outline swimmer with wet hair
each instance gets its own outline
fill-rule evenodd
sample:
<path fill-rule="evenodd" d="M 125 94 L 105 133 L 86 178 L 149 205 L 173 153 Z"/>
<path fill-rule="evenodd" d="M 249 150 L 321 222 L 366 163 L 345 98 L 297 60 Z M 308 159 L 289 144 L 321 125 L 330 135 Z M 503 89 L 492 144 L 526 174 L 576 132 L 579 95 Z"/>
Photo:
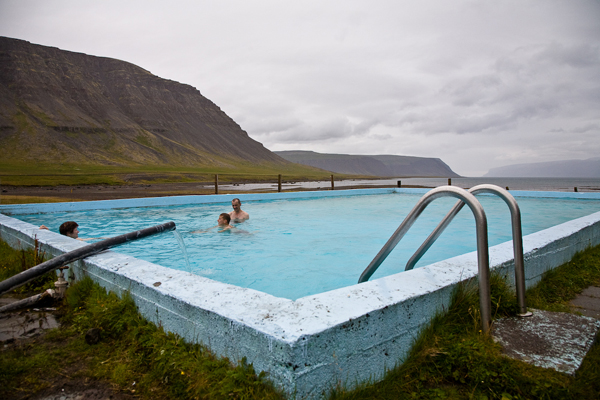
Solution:
<path fill-rule="evenodd" d="M 67 221 L 60 225 L 59 230 L 60 234 L 66 236 L 76 239 L 78 239 L 79 232 L 78 227 L 79 225 L 74 221 Z"/>
<path fill-rule="evenodd" d="M 221 213 L 217 221 L 217 225 L 205 230 L 199 230 L 191 232 L 192 233 L 201 233 L 209 231 L 213 229 L 217 228 L 221 229 L 217 232 L 223 232 L 228 231 L 233 229 L 237 229 L 234 226 L 230 225 L 231 219 L 230 215 L 226 213 Z"/>
<path fill-rule="evenodd" d="M 241 222 L 245 220 L 249 219 L 249 214 L 241 209 L 241 202 L 239 198 L 234 198 L 232 201 L 232 206 L 234 211 L 230 212 L 229 215 L 234 222 Z"/>
<path fill-rule="evenodd" d="M 60 225 L 59 230 L 59 234 L 81 241 L 86 241 L 104 239 L 108 239 L 103 237 L 91 238 L 79 238 L 79 234 L 78 225 L 75 221 L 67 221 Z M 44 225 L 40 225 L 39 229 L 49 230 L 49 228 Z"/>
<path fill-rule="evenodd" d="M 218 227 L 222 229 L 218 232 L 221 232 L 235 228 L 234 226 L 230 225 L 231 219 L 230 215 L 226 213 L 221 213 L 218 219 Z"/>

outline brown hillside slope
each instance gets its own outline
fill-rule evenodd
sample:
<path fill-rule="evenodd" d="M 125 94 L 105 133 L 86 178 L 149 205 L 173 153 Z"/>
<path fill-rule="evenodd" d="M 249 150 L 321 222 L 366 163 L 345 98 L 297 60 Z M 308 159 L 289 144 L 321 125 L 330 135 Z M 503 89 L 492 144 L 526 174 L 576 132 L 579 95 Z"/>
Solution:
<path fill-rule="evenodd" d="M 192 86 L 160 78 L 135 65 L 119 60 L 65 51 L 55 48 L 32 44 L 22 40 L 0 37 L 0 157 L 3 163 L 80 163 L 100 165 L 159 165 L 228 167 L 244 163 L 275 165 L 289 164 L 251 138 L 228 116 Z"/>

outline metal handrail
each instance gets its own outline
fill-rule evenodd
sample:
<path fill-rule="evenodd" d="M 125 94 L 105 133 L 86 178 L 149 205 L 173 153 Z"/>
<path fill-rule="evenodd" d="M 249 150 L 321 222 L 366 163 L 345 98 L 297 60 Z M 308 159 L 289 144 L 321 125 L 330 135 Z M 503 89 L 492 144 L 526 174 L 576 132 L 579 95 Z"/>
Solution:
<path fill-rule="evenodd" d="M 498 186 L 489 184 L 482 184 L 473 187 L 468 191 L 474 195 L 481 193 L 489 193 L 497 195 L 506 203 L 511 213 L 512 234 L 515 269 L 515 283 L 517 296 L 520 312 L 519 316 L 528 316 L 533 315 L 527 309 L 526 303 L 523 246 L 522 239 L 521 216 L 519 207 L 513 196 L 506 190 Z M 466 203 L 459 201 L 456 204 L 438 225 L 409 260 L 404 270 L 411 270 L 442 233 Z"/>
<path fill-rule="evenodd" d="M 413 208 L 398 228 L 360 276 L 358 283 L 367 281 L 407 232 L 427 206 L 435 199 L 448 196 L 455 197 L 466 203 L 474 214 L 476 225 L 480 304 L 482 323 L 482 330 L 488 333 L 491 320 L 491 305 L 489 275 L 489 259 L 488 248 L 487 219 L 483 208 L 474 195 L 464 189 L 452 186 L 443 186 L 431 190 L 422 197 Z"/>

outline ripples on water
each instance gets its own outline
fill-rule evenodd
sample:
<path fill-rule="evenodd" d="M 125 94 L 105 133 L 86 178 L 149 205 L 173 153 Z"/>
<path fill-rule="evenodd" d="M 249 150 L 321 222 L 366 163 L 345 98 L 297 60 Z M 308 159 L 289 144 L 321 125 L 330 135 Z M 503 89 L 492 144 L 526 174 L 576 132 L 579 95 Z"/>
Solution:
<path fill-rule="evenodd" d="M 128 243 L 114 250 L 168 267 L 192 272 L 213 279 L 291 299 L 355 284 L 359 276 L 422 195 L 384 194 L 287 200 L 245 201 L 242 208 L 250 214 L 251 220 L 235 225 L 242 231 L 219 233 L 215 230 L 202 233 L 191 232 L 215 226 L 219 214 L 230 210 L 230 203 L 108 210 L 29 215 L 18 217 L 39 226 L 43 223 L 55 232 L 64 220 L 76 220 L 80 225 L 81 237 L 110 237 L 170 221 L 177 224 L 177 235 L 166 233 Z M 600 211 L 600 200 L 586 200 L 517 198 L 522 212 L 524 235 L 579 217 Z M 431 203 L 406 236 L 374 275 L 372 279 L 402 271 L 408 259 L 457 200 L 443 197 Z M 420 261 L 417 267 L 475 250 L 476 246 L 474 217 L 466 206 L 444 233 Z M 491 246 L 511 239 L 510 215 L 506 204 L 495 196 L 478 196 L 487 214 Z M 176 238 L 179 234 L 187 250 L 188 264 Z"/>

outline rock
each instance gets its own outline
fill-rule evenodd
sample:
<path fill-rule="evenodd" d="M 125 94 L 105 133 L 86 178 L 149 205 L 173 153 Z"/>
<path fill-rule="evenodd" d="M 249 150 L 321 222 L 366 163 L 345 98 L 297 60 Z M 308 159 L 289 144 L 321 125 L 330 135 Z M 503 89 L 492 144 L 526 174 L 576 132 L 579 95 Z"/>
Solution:
<path fill-rule="evenodd" d="M 87 331 L 85 335 L 85 342 L 91 345 L 97 344 L 100 340 L 100 336 L 101 330 L 97 328 L 92 328 Z"/>

